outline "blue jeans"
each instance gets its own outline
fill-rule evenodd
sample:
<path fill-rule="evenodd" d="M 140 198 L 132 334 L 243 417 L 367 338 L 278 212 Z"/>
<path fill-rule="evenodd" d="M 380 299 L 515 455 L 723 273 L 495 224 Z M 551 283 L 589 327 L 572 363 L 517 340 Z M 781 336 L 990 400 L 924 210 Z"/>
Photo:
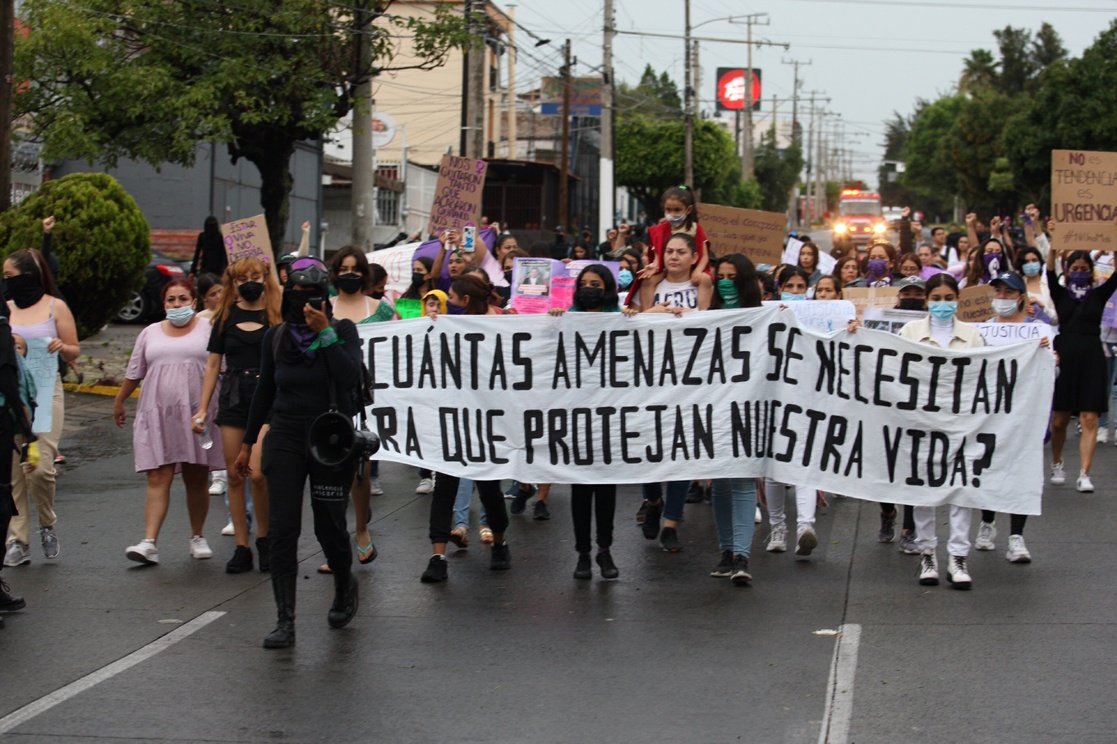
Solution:
<path fill-rule="evenodd" d="M 454 504 L 453 527 L 469 526 L 469 514 L 472 503 L 474 484 L 472 480 L 463 478 L 459 480 L 459 485 Z M 478 524 L 487 525 L 487 515 L 482 505 Z"/>
<path fill-rule="evenodd" d="M 751 478 L 720 478 L 713 480 L 712 493 L 712 504 L 720 551 L 731 551 L 736 555 L 749 557 L 754 533 L 757 498 L 756 481 Z"/>
<path fill-rule="evenodd" d="M 678 521 L 682 521 L 687 491 L 692 481 L 670 481 L 666 483 L 666 499 L 663 511 L 663 518 Z M 643 484 L 643 497 L 649 501 L 656 501 L 662 499 L 662 485 L 659 483 Z"/>
<path fill-rule="evenodd" d="M 1107 365 L 1107 380 L 1108 378 L 1111 393 L 1109 405 L 1109 411 L 1113 411 L 1117 405 L 1117 388 L 1114 387 L 1115 381 L 1115 373 L 1117 373 L 1117 344 L 1106 344 L 1109 348 L 1110 354 L 1106 359 Z M 1099 413 L 1099 429 L 1107 427 L 1109 422 L 1108 413 L 1106 410 Z"/>

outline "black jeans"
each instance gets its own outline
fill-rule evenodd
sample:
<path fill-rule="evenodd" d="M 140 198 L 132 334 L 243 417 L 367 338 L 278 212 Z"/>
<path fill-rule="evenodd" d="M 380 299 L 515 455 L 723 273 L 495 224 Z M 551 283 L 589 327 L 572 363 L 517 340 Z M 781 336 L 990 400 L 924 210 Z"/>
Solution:
<path fill-rule="evenodd" d="M 459 486 L 460 478 L 439 473 L 437 477 L 430 508 L 429 536 L 432 543 L 448 543 L 452 526 L 454 504 Z M 499 481 L 475 481 L 475 485 L 486 514 L 489 526 L 495 534 L 503 534 L 507 529 L 509 521 Z"/>
<path fill-rule="evenodd" d="M 591 521 L 594 515 L 597 521 L 597 544 L 599 548 L 608 549 L 613 541 L 614 518 L 616 507 L 616 485 L 585 485 L 573 484 L 571 488 L 571 509 L 575 538 L 575 547 L 578 553 L 588 553 L 591 549 Z"/>
<path fill-rule="evenodd" d="M 903 505 L 902 528 L 910 533 L 915 533 L 914 513 L 912 505 Z M 887 515 L 896 509 L 896 505 L 893 503 L 880 502 L 881 515 Z"/>
<path fill-rule="evenodd" d="M 10 421 L 10 414 L 7 409 L 0 408 L 0 523 L 1 533 L 7 539 L 11 518 L 17 514 L 12 494 L 12 468 L 13 458 L 11 452 L 14 441 L 15 424 Z M 2 563 L 0 563 L 0 570 L 2 570 Z"/>
<path fill-rule="evenodd" d="M 263 444 L 262 469 L 267 479 L 270 503 L 269 534 L 272 577 L 296 576 L 298 542 L 300 534 L 304 486 L 309 476 L 311 488 L 311 502 L 315 535 L 326 557 L 328 565 L 335 575 L 347 575 L 352 569 L 352 553 L 346 522 L 346 514 L 350 489 L 356 469 L 356 461 L 352 459 L 343 465 L 331 468 L 320 465 L 311 458 L 308 449 L 308 429 L 313 418 L 280 417 L 276 414 Z"/>
<path fill-rule="evenodd" d="M 1017 514 L 1010 514 L 1010 527 L 1012 535 L 1022 535 L 1027 518 L 1027 515 Z M 995 511 L 982 510 L 982 522 L 993 523 L 995 518 Z"/>

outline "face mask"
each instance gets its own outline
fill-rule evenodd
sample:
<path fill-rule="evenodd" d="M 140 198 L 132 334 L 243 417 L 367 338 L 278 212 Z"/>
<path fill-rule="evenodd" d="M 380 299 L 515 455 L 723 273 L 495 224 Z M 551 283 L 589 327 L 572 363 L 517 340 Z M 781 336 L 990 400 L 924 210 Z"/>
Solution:
<path fill-rule="evenodd" d="M 790 301 L 805 301 L 807 298 L 806 294 L 794 294 L 787 292 L 781 292 L 781 301 L 787 302 Z"/>
<path fill-rule="evenodd" d="M 1073 299 L 1081 301 L 1088 294 L 1091 288 L 1093 276 L 1091 271 L 1072 271 L 1067 274 L 1067 288 Z"/>
<path fill-rule="evenodd" d="M 868 271 L 870 276 L 877 277 L 882 277 L 887 272 L 888 266 L 887 260 L 878 258 L 868 260 Z"/>
<path fill-rule="evenodd" d="M 632 284 L 634 277 L 633 273 L 628 269 L 621 269 L 618 274 L 619 284 L 620 288 L 626 289 Z"/>
<path fill-rule="evenodd" d="M 385 294 L 384 292 L 372 292 L 370 293 L 372 297 L 373 298 L 379 300 L 384 298 Z"/>
<path fill-rule="evenodd" d="M 1007 317 L 1016 313 L 1019 307 L 1018 300 L 1006 299 L 992 299 L 992 306 L 996 314 L 1003 317 Z"/>
<path fill-rule="evenodd" d="M 574 294 L 574 301 L 580 307 L 587 310 L 594 310 L 600 308 L 603 304 L 604 296 L 604 292 L 601 288 L 585 287 L 580 287 Z"/>
<path fill-rule="evenodd" d="M 417 272 L 413 272 L 411 276 L 411 283 L 415 286 L 420 285 L 426 281 L 427 277 L 426 275 Z"/>
<path fill-rule="evenodd" d="M 1022 270 L 1025 276 L 1030 277 L 1034 277 L 1040 274 L 1042 269 L 1042 264 L 1037 262 L 1033 262 L 1031 263 L 1027 263 L 1022 266 Z"/>
<path fill-rule="evenodd" d="M 687 218 L 687 213 L 676 215 L 665 215 L 669 223 L 673 227 L 678 227 L 682 226 L 685 222 Z"/>
<path fill-rule="evenodd" d="M 953 318 L 957 310 L 957 301 L 937 301 L 929 303 L 929 310 L 931 315 L 936 319 L 945 321 Z"/>
<path fill-rule="evenodd" d="M 718 279 L 716 286 L 717 291 L 727 307 L 734 308 L 739 306 L 739 293 L 735 281 L 730 279 Z"/>
<path fill-rule="evenodd" d="M 18 308 L 24 309 L 30 307 L 39 301 L 44 295 L 41 283 L 29 274 L 21 274 L 9 278 L 5 280 L 6 285 L 9 295 Z"/>
<path fill-rule="evenodd" d="M 287 322 L 296 325 L 306 325 L 304 306 L 313 298 L 323 296 L 324 292 L 319 290 L 299 290 L 289 289 L 284 292 L 282 306 L 283 319 Z"/>
<path fill-rule="evenodd" d="M 350 273 L 337 276 L 335 283 L 339 291 L 348 294 L 355 294 L 360 292 L 364 286 L 364 277 L 359 274 L 354 274 Z"/>
<path fill-rule="evenodd" d="M 1002 256 L 998 254 L 987 254 L 983 257 L 984 267 L 985 267 L 984 274 L 986 278 L 1000 274 L 1002 263 Z"/>
<path fill-rule="evenodd" d="M 254 302 L 260 298 L 263 292 L 264 287 L 261 282 L 249 281 L 241 284 L 238 288 L 238 292 L 241 298 L 248 302 Z"/>
<path fill-rule="evenodd" d="M 923 310 L 925 301 L 918 298 L 900 298 L 898 302 L 898 309 L 905 310 Z"/>
<path fill-rule="evenodd" d="M 188 324 L 195 314 L 194 308 L 190 306 L 183 306 L 166 310 L 166 317 L 175 327 L 182 327 Z"/>
<path fill-rule="evenodd" d="M 506 282 L 511 286 L 512 280 L 513 272 L 510 270 L 503 272 L 504 277 Z"/>

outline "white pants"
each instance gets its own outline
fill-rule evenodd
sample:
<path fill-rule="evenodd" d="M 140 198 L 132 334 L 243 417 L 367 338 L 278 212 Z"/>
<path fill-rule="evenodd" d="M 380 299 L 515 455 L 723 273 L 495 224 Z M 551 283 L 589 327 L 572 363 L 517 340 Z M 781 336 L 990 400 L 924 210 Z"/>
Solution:
<path fill-rule="evenodd" d="M 970 532 L 973 509 L 949 504 L 950 516 L 950 533 L 948 547 L 950 556 L 968 557 L 971 550 Z M 934 550 L 938 543 L 936 531 L 936 507 L 916 506 L 914 510 L 914 518 L 916 533 L 916 544 L 923 551 Z"/>
<path fill-rule="evenodd" d="M 797 526 L 813 526 L 815 522 L 816 504 L 816 488 L 788 485 L 765 478 L 765 492 L 769 514 L 770 527 L 784 527 L 786 523 L 785 510 L 787 489 L 793 490 L 797 509 Z"/>

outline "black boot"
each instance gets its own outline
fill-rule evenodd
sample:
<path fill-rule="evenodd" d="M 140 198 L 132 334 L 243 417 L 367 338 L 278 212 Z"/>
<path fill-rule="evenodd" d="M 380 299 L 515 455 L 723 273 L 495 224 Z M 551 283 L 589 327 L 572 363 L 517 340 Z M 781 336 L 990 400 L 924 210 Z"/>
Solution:
<path fill-rule="evenodd" d="M 343 574 L 334 574 L 335 592 L 335 597 L 332 605 L 328 613 L 328 623 L 330 627 L 336 629 L 344 627 L 355 617 L 359 605 L 358 582 L 351 570 Z"/>
<path fill-rule="evenodd" d="M 270 649 L 291 647 L 295 642 L 295 600 L 297 575 L 283 576 L 272 575 L 272 583 L 277 609 L 277 624 L 274 630 L 266 636 L 263 643 L 264 647 Z"/>
<path fill-rule="evenodd" d="M 259 572 L 270 573 L 270 542 L 268 537 L 258 537 L 255 542 L 257 551 Z"/>

